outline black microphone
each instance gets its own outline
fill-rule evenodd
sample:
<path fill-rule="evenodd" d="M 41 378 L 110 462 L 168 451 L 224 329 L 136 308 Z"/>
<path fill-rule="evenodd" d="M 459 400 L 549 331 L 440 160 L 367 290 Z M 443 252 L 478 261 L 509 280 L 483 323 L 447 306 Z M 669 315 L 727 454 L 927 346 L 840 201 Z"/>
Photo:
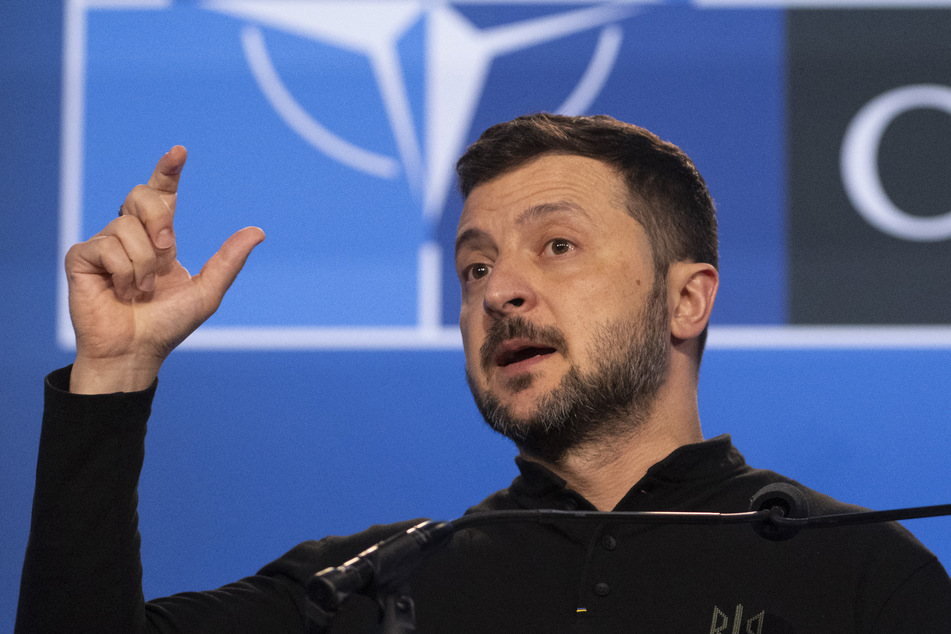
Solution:
<path fill-rule="evenodd" d="M 768 515 L 752 524 L 758 535 L 772 541 L 782 541 L 794 537 L 801 529 L 803 525 L 783 523 L 783 519 L 790 518 L 808 518 L 809 514 L 808 502 L 799 487 L 786 483 L 773 483 L 762 488 L 751 498 L 750 511 L 768 511 Z"/>
<path fill-rule="evenodd" d="M 751 513 L 765 514 L 763 518 L 759 518 L 753 525 L 757 533 L 768 539 L 775 540 L 789 539 L 805 528 L 826 528 L 944 516 L 951 515 L 951 504 L 903 508 L 880 511 L 857 511 L 824 515 L 810 516 L 807 501 L 798 487 L 784 483 L 774 483 L 761 488 L 753 497 L 750 504 Z"/>
<path fill-rule="evenodd" d="M 323 617 L 332 615 L 351 594 L 372 588 L 377 591 L 397 591 L 396 585 L 408 574 L 408 570 L 422 559 L 424 553 L 447 539 L 454 530 L 450 522 L 425 521 L 403 532 L 390 537 L 372 546 L 340 566 L 325 569 L 313 575 L 307 585 L 308 596 L 315 606 L 325 613 Z"/>

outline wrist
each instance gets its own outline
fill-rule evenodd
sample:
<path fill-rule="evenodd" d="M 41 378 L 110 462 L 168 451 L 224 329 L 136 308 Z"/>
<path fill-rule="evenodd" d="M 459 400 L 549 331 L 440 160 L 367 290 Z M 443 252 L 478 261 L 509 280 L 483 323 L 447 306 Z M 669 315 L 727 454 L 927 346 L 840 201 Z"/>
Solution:
<path fill-rule="evenodd" d="M 150 360 L 126 358 L 112 359 L 90 359 L 77 355 L 70 376 L 69 392 L 80 394 L 107 394 L 121 392 L 138 392 L 149 388 L 157 377 L 160 364 Z"/>

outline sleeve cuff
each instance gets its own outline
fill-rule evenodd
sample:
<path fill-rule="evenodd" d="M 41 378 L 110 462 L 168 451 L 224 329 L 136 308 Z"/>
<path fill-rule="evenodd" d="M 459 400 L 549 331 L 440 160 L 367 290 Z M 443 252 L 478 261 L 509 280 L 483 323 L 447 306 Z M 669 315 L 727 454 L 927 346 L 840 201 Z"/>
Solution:
<path fill-rule="evenodd" d="M 157 388 L 158 379 L 147 389 L 137 392 L 121 392 L 109 394 L 86 395 L 69 393 L 69 385 L 72 365 L 54 371 L 47 375 L 45 383 L 45 414 L 55 420 L 63 421 L 70 420 L 79 422 L 101 420 L 104 415 L 108 417 L 125 418 L 132 414 L 132 418 L 148 417 Z"/>

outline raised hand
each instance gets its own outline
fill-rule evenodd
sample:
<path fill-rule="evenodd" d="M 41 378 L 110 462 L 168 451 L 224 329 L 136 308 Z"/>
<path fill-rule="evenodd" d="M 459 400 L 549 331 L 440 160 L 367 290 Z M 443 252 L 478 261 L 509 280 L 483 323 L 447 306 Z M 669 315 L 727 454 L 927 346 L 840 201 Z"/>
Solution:
<path fill-rule="evenodd" d="M 188 153 L 183 146 L 175 146 L 159 160 L 148 184 L 134 187 L 121 207 L 120 215 L 90 240 L 72 246 L 66 257 L 70 312 L 76 336 L 77 354 L 71 376 L 70 391 L 87 394 L 142 390 L 152 384 L 166 356 L 215 311 L 254 247 L 264 239 L 264 232 L 255 227 L 247 227 L 233 234 L 194 277 L 178 262 L 173 224 L 179 179 Z"/>

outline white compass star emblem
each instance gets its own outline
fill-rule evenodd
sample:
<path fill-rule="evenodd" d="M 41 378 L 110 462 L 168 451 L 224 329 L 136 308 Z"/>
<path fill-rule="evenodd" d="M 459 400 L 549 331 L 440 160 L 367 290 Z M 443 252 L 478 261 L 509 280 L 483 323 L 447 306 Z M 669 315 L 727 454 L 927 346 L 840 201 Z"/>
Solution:
<path fill-rule="evenodd" d="M 349 143 L 309 115 L 285 87 L 270 60 L 260 28 L 248 25 L 243 34 L 244 51 L 260 88 L 284 121 L 317 150 L 351 167 L 379 177 L 393 178 L 402 170 L 412 189 L 420 194 L 424 216 L 435 221 L 441 212 L 452 181 L 451 164 L 462 151 L 493 58 L 589 29 L 602 28 L 600 36 L 585 73 L 570 96 L 553 111 L 569 114 L 582 113 L 600 93 L 618 54 L 622 31 L 611 24 L 636 12 L 633 3 L 595 3 L 591 6 L 481 30 L 472 25 L 450 2 L 427 2 L 407 0 L 324 0 L 310 3 L 296 0 L 217 0 L 205 3 L 209 9 L 336 46 L 366 56 L 370 61 L 400 157 L 396 158 L 379 154 Z M 422 19 L 426 19 L 426 87 L 422 143 L 418 138 L 397 48 L 401 37 Z"/>

